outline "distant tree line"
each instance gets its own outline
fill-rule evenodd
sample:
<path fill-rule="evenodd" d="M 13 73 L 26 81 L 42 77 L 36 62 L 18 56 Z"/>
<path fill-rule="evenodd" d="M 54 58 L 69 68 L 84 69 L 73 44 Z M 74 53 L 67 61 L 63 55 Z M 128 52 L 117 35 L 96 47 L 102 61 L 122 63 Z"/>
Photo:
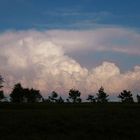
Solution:
<path fill-rule="evenodd" d="M 19 83 L 18 83 L 14 85 L 14 87 L 9 96 L 10 96 L 10 101 L 14 103 L 33 103 L 38 102 L 55 103 L 65 103 L 63 102 L 72 103 L 81 103 L 82 101 L 81 96 L 81 92 L 78 90 L 74 89 L 70 89 L 68 95 L 69 95 L 66 101 L 60 96 L 59 95 L 56 91 L 52 91 L 51 95 L 46 99 L 41 95 L 40 91 L 32 88 L 31 89 L 27 88 L 23 88 L 21 84 Z M 90 94 L 87 98 L 86 100 L 91 103 L 107 103 L 109 100 L 109 95 L 105 92 L 103 87 L 101 87 L 96 94 L 96 98 L 95 96 Z M 131 91 L 125 90 L 123 90 L 118 96 L 122 103 L 134 103 L 133 95 L 132 95 Z M 1 101 L 6 98 L 2 89 L 3 87 L 4 80 L 2 76 L 0 74 L 0 101 Z M 136 99 L 137 97 L 137 102 L 140 103 L 140 95 L 137 94 Z"/>
<path fill-rule="evenodd" d="M 5 98 L 4 95 L 3 89 L 2 91 L 1 88 L 2 90 L 4 80 L 2 76 L 0 74 L 0 101 Z"/>
<path fill-rule="evenodd" d="M 10 95 L 11 102 L 18 103 L 27 102 L 31 103 L 32 102 L 38 102 L 42 99 L 42 95 L 41 95 L 39 90 L 36 90 L 32 88 L 32 89 L 27 88 L 23 88 L 20 83 L 19 83 L 15 85 Z"/>

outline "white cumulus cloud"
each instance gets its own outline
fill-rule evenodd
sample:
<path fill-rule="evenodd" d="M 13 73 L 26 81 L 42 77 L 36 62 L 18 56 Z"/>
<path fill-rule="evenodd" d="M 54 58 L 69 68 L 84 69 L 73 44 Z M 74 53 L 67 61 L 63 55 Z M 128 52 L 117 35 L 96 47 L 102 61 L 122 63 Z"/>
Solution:
<path fill-rule="evenodd" d="M 4 76 L 9 86 L 12 87 L 17 82 L 21 82 L 24 86 L 29 87 L 33 87 L 41 90 L 44 96 L 49 93 L 53 90 L 57 90 L 59 92 L 63 95 L 67 93 L 70 88 L 76 88 L 80 90 L 84 96 L 92 92 L 96 91 L 102 86 L 111 94 L 117 93 L 124 89 L 129 89 L 135 91 L 140 91 L 140 66 L 136 66 L 133 70 L 122 73 L 120 72 L 120 68 L 113 63 L 109 62 L 104 62 L 100 65 L 91 69 L 86 68 L 81 66 L 76 60 L 67 55 L 67 52 L 75 52 L 88 50 L 101 51 L 111 50 L 112 51 L 121 51 L 122 48 L 117 47 L 117 49 L 112 48 L 109 41 L 112 41 L 112 39 L 117 38 L 121 39 L 121 36 L 126 36 L 127 39 L 131 38 L 136 41 L 135 44 L 134 49 L 125 48 L 126 46 L 123 49 L 123 53 L 133 53 L 139 55 L 138 49 L 139 49 L 138 45 L 139 43 L 140 37 L 138 33 L 131 32 L 119 29 L 101 29 L 93 31 L 56 31 L 52 30 L 43 32 L 31 30 L 29 31 L 12 31 L 1 33 L 0 38 L 0 74 Z"/>

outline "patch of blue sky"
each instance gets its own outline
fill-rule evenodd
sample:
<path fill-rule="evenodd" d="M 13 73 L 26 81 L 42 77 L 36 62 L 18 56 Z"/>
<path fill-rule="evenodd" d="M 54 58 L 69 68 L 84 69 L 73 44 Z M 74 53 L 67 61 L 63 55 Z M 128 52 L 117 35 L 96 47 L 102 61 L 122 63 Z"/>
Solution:
<path fill-rule="evenodd" d="M 115 39 L 112 39 L 111 42 L 113 45 L 123 45 L 121 46 L 134 45 L 135 44 L 134 40 L 133 40 L 122 38 L 117 39 L 119 38 Z"/>
<path fill-rule="evenodd" d="M 86 51 L 84 52 L 80 52 L 75 54 L 73 53 L 68 55 L 70 56 L 76 60 L 83 66 L 88 68 L 92 68 L 102 64 L 103 61 L 112 62 L 114 63 L 120 68 L 121 72 L 127 71 L 134 68 L 134 66 L 138 65 L 140 61 L 140 59 L 139 55 L 131 55 L 122 53 L 106 51 L 107 52 L 98 52 Z"/>
<path fill-rule="evenodd" d="M 70 28 L 77 29 L 94 28 L 98 26 L 119 26 L 135 28 L 139 28 L 140 26 L 140 12 L 139 8 L 140 2 L 139 0 L 119 0 L 115 1 L 109 0 L 11 0 L 1 0 L 0 3 L 0 30 L 6 30 L 11 28 L 18 29 L 30 29 L 28 28 L 47 29 L 53 28 L 72 29 Z M 39 25 L 40 26 L 35 26 L 35 25 Z"/>

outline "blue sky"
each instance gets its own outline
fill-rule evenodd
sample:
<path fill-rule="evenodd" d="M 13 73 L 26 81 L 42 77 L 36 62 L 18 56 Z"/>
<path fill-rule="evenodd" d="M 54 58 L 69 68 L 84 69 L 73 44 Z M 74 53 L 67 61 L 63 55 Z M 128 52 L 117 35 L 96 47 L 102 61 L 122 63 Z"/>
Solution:
<path fill-rule="evenodd" d="M 11 0 L 0 0 L 0 30 L 17 29 L 17 30 L 34 28 L 37 29 L 85 29 L 89 28 L 88 29 L 105 26 L 120 26 L 130 28 L 139 28 L 140 24 L 140 12 L 139 8 L 140 2 L 139 0 Z"/>

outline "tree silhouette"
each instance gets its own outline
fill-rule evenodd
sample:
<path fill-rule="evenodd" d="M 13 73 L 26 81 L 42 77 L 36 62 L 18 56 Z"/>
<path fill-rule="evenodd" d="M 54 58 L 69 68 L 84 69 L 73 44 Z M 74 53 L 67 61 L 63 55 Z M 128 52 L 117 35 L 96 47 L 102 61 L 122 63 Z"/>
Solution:
<path fill-rule="evenodd" d="M 2 85 L 4 81 L 3 77 L 0 75 L 0 89 L 4 86 Z"/>
<path fill-rule="evenodd" d="M 81 96 L 81 94 L 79 90 L 71 89 L 70 88 L 69 94 L 69 98 L 73 103 L 77 103 L 75 102 L 80 103 L 81 101 L 80 94 Z"/>
<path fill-rule="evenodd" d="M 11 94 L 10 93 L 11 101 L 15 103 L 30 102 L 30 103 L 33 102 L 38 102 L 42 99 L 42 95 L 41 95 L 39 90 L 36 90 L 32 88 L 33 89 L 23 88 L 20 83 L 19 83 L 15 85 L 13 90 Z"/>
<path fill-rule="evenodd" d="M 124 91 L 120 93 L 118 97 L 119 98 L 120 98 L 123 103 L 133 103 L 134 101 L 132 96 L 131 91 L 123 90 Z"/>
<path fill-rule="evenodd" d="M 66 99 L 67 103 L 70 103 L 70 100 L 68 98 Z"/>
<path fill-rule="evenodd" d="M 2 76 L 0 74 L 0 89 L 4 86 L 3 85 L 4 80 Z M 3 90 L 0 90 L 0 97 L 0 101 L 5 98 Z"/>
<path fill-rule="evenodd" d="M 24 92 L 23 88 L 20 83 L 16 83 L 18 84 L 15 84 L 14 88 L 11 94 L 10 93 L 11 101 L 15 103 L 19 103 L 23 102 L 24 98 Z"/>
<path fill-rule="evenodd" d="M 57 99 L 57 103 L 61 103 L 59 104 L 64 103 L 64 101 L 62 97 L 61 96 Z"/>
<path fill-rule="evenodd" d="M 81 98 L 77 98 L 77 103 L 81 103 L 82 101 L 82 99 Z"/>
<path fill-rule="evenodd" d="M 102 86 L 98 91 L 97 96 L 96 100 L 97 98 L 97 102 L 101 103 L 105 103 L 108 102 L 108 96 L 110 95 L 106 95 L 108 94 L 104 92 L 104 88 Z"/>
<path fill-rule="evenodd" d="M 0 101 L 5 98 L 4 93 L 3 91 L 0 91 Z"/>
<path fill-rule="evenodd" d="M 32 103 L 41 101 L 42 97 L 42 95 L 41 95 L 39 90 L 37 90 L 33 89 L 33 88 L 29 90 L 28 88 L 26 89 L 24 89 L 25 99 L 27 99 L 27 103 L 28 102 Z"/>
<path fill-rule="evenodd" d="M 52 91 L 51 96 L 49 96 L 50 103 L 51 102 L 57 102 L 58 95 L 57 92 L 53 91 Z"/>
<path fill-rule="evenodd" d="M 42 102 L 47 103 L 51 103 L 50 99 L 46 98 L 48 99 L 44 98 L 42 98 Z"/>
<path fill-rule="evenodd" d="M 140 95 L 135 96 L 137 97 L 137 102 L 140 103 Z"/>
<path fill-rule="evenodd" d="M 96 100 L 93 95 L 88 95 L 88 96 L 87 100 L 93 103 L 97 102 L 96 101 Z"/>

